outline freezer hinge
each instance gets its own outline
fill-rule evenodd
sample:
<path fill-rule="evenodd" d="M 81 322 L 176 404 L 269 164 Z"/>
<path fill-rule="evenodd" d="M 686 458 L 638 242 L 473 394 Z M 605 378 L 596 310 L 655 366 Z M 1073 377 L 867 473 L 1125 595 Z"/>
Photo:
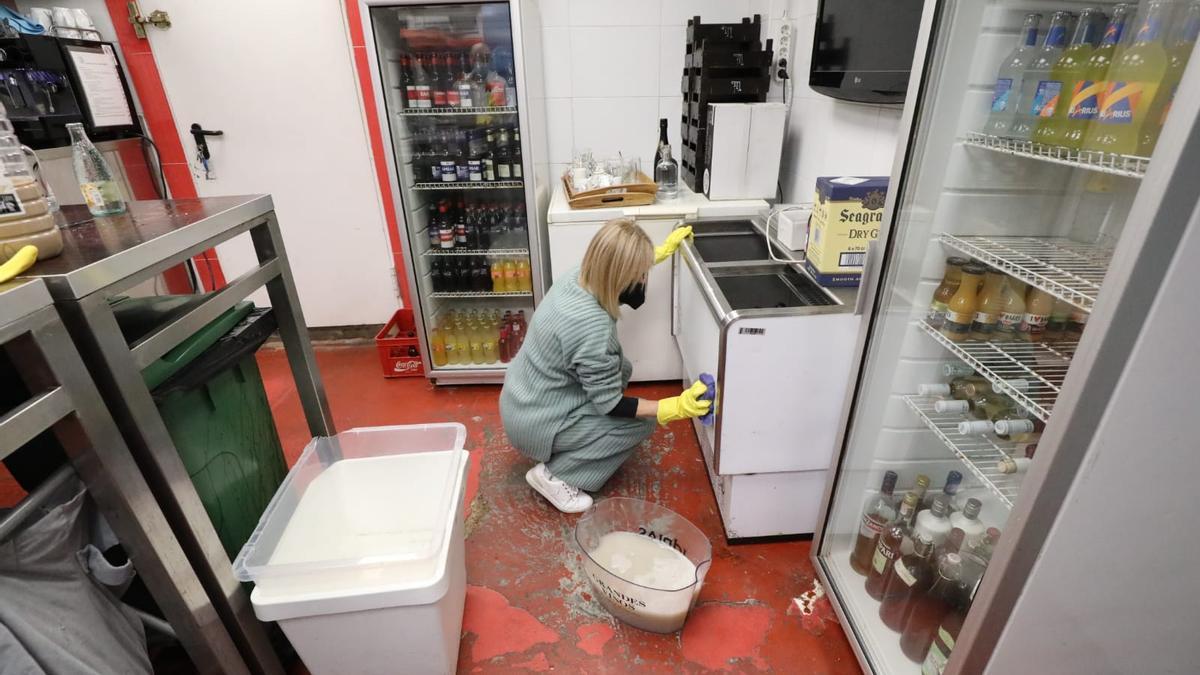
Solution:
<path fill-rule="evenodd" d="M 132 25 L 136 35 L 140 39 L 147 39 L 145 27 L 148 24 L 161 29 L 165 29 L 171 27 L 171 21 L 168 13 L 162 10 L 154 10 L 147 16 L 143 16 L 138 3 L 134 0 L 130 0 L 127 5 L 129 20 Z"/>

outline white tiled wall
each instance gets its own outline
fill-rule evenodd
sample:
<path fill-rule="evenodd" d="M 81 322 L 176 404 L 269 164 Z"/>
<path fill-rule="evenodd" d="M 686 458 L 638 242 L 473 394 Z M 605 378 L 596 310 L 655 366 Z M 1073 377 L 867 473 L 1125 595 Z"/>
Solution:
<path fill-rule="evenodd" d="M 764 38 L 776 38 L 785 10 L 794 29 L 792 109 L 780 177 L 786 201 L 810 200 L 816 176 L 848 173 L 888 175 L 900 117 L 900 107 L 849 104 L 816 94 L 806 86 L 817 0 L 541 0 L 547 96 L 548 139 L 552 176 L 561 173 L 576 152 L 588 149 L 599 155 L 632 154 L 640 157 L 644 171 L 650 173 L 659 117 L 669 119 L 669 138 L 675 151 L 679 150 L 680 84 L 684 55 L 687 18 L 699 15 L 706 22 L 736 21 L 760 13 L 766 26 Z"/>

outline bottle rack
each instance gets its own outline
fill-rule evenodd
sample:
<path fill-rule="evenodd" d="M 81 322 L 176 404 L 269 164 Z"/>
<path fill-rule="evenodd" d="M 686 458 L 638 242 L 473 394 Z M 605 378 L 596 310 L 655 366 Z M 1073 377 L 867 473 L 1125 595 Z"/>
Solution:
<path fill-rule="evenodd" d="M 1094 304 L 1111 260 L 1112 250 L 1105 247 L 1077 242 L 1065 238 L 1010 236 L 974 236 L 943 234 L 939 236 L 942 244 L 996 268 L 1023 282 L 1040 289 L 1079 308 L 1090 311 Z"/>
<path fill-rule="evenodd" d="M 513 115 L 518 113 L 516 106 L 495 107 L 475 106 L 473 107 L 439 108 L 407 108 L 397 111 L 397 114 L 403 117 L 416 116 L 444 116 L 467 115 Z"/>
<path fill-rule="evenodd" d="M 1149 164 L 1149 158 L 1084 150 L 1075 150 L 1059 146 L 1052 146 L 1034 142 L 1007 138 L 975 132 L 969 132 L 960 142 L 965 145 L 1010 155 L 1023 157 L 1051 163 L 1132 178 L 1140 178 L 1144 176 Z"/>
<path fill-rule="evenodd" d="M 429 191 L 468 190 L 511 189 L 523 188 L 524 184 L 522 180 L 501 180 L 503 181 L 473 182 L 469 181 L 437 182 L 418 182 L 413 185 L 412 190 Z"/>
<path fill-rule="evenodd" d="M 961 413 L 938 413 L 934 408 L 935 399 L 911 395 L 902 397 L 906 404 L 921 420 L 965 465 L 972 475 L 992 493 L 1005 507 L 1010 509 L 1020 489 L 1021 476 L 1001 473 L 997 467 L 998 462 L 1011 454 L 1015 448 L 1015 444 L 1002 441 L 990 435 L 964 435 L 958 433 L 958 423 L 966 419 Z"/>
<path fill-rule="evenodd" d="M 423 252 L 422 256 L 435 257 L 466 256 L 509 257 L 514 257 L 529 256 L 529 249 L 525 248 L 503 248 L 481 249 L 465 249 L 461 248 L 445 249 L 435 249 L 431 248 Z"/>
<path fill-rule="evenodd" d="M 1037 342 L 952 341 L 923 319 L 918 324 L 923 331 L 990 382 L 996 391 L 1008 396 L 1040 420 L 1046 422 L 1068 371 L 1077 343 L 1073 341 Z M 1009 383 L 1013 380 L 1024 380 L 1027 386 L 1018 389 Z"/>
<path fill-rule="evenodd" d="M 428 294 L 428 298 L 455 299 L 488 298 L 531 298 L 534 294 L 529 291 L 503 292 L 481 291 L 443 292 L 432 292 Z"/>

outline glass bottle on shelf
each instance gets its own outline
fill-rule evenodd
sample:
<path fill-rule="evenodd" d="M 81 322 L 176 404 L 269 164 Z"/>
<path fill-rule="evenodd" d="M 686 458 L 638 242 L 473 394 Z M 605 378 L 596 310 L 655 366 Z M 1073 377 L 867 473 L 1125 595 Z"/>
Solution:
<path fill-rule="evenodd" d="M 948 613 L 963 604 L 963 591 L 961 584 L 963 565 L 961 556 L 956 552 L 943 553 L 938 560 L 936 576 L 928 592 L 918 597 L 910 604 L 904 624 L 900 642 L 903 653 L 912 661 L 918 663 L 923 662 L 937 628 Z"/>
<path fill-rule="evenodd" d="M 973 543 L 983 538 L 986 528 L 979 518 L 982 506 L 981 501 L 975 498 L 968 498 L 961 511 L 954 512 L 950 516 L 950 524 L 952 528 L 958 528 L 964 532 L 964 543 L 969 546 Z"/>
<path fill-rule="evenodd" d="M 932 327 L 940 329 L 943 324 L 949 301 L 957 290 L 961 281 L 962 267 L 970 262 L 965 258 L 952 256 L 946 259 L 946 267 L 942 281 L 933 293 L 926 319 Z"/>
<path fill-rule="evenodd" d="M 487 105 L 490 107 L 504 107 L 508 104 L 507 84 L 506 80 L 495 69 L 489 69 L 486 79 L 486 85 Z"/>
<path fill-rule="evenodd" d="M 1150 157 L 1156 144 L 1187 65 L 1200 32 L 1200 2 L 1192 2 L 1188 6 L 1182 19 L 1178 24 L 1167 49 L 1167 63 L 1166 72 L 1154 100 L 1149 109 L 1140 134 L 1137 156 Z"/>
<path fill-rule="evenodd" d="M 925 592 L 932 582 L 934 573 L 934 553 L 935 547 L 932 541 L 918 536 L 915 539 L 912 552 L 903 555 L 893 563 L 891 572 L 885 580 L 879 611 L 880 618 L 886 626 L 897 632 L 902 630 L 907 616 L 906 611 L 911 605 L 913 598 Z"/>
<path fill-rule="evenodd" d="M 1028 13 L 1025 17 L 1021 33 L 1022 40 L 1004 59 L 998 71 L 993 90 L 989 117 L 984 128 L 985 133 L 998 136 L 1007 136 L 1013 118 L 1022 76 L 1029 61 L 1036 50 L 1038 30 L 1042 15 L 1037 13 Z"/>
<path fill-rule="evenodd" d="M 674 199 L 678 196 L 679 165 L 673 158 L 670 143 L 663 145 L 661 149 L 661 158 L 655 167 L 655 181 L 658 186 L 656 197 L 660 200 L 669 200 Z"/>
<path fill-rule="evenodd" d="M 961 280 L 959 287 L 947 304 L 947 310 L 943 324 L 940 329 L 941 333 L 950 340 L 958 342 L 966 339 L 974 318 L 976 308 L 978 287 L 986 268 L 982 265 L 975 263 L 968 263 L 962 267 Z"/>
<path fill-rule="evenodd" d="M 976 311 L 972 322 L 970 335 L 972 339 L 985 341 L 990 339 L 996 328 L 1004 302 L 1004 283 L 1006 275 L 994 268 L 988 267 L 984 279 L 983 287 L 978 296 Z"/>
<path fill-rule="evenodd" d="M 504 273 L 504 288 L 505 292 L 514 293 L 520 291 L 519 283 L 517 277 L 517 268 L 515 262 L 510 258 L 506 258 L 503 265 Z"/>
<path fill-rule="evenodd" d="M 518 287 L 521 292 L 532 292 L 531 270 L 529 262 L 527 258 L 520 258 L 517 263 L 517 271 Z"/>
<path fill-rule="evenodd" d="M 1066 333 L 1066 329 L 1071 309 L 1071 305 L 1060 299 L 1054 302 L 1051 312 L 1047 321 L 1046 328 L 1043 334 L 1043 341 L 1050 342 L 1057 342 L 1063 339 Z"/>
<path fill-rule="evenodd" d="M 400 55 L 400 79 L 399 88 L 401 92 L 403 105 L 404 109 L 415 108 L 416 94 L 415 85 L 412 74 L 412 65 L 410 56 L 406 53 Z"/>
<path fill-rule="evenodd" d="M 431 52 L 427 58 L 430 81 L 432 108 L 443 108 L 447 106 L 447 92 L 444 85 L 442 59 L 439 54 Z"/>
<path fill-rule="evenodd" d="M 1026 310 L 1019 328 L 1018 332 L 1023 339 L 1030 342 L 1041 342 L 1055 301 L 1054 295 L 1035 287 L 1030 287 L 1025 300 Z"/>
<path fill-rule="evenodd" d="M 961 472 L 956 470 L 950 470 L 947 474 L 943 487 L 941 495 L 945 500 L 948 508 L 951 513 L 955 510 L 957 502 L 957 496 L 962 484 L 963 476 Z M 921 505 L 923 509 L 931 508 L 935 497 L 934 495 L 927 494 L 923 500 Z"/>
<path fill-rule="evenodd" d="M 662 156 L 662 150 L 664 145 L 669 145 L 668 136 L 668 118 L 660 118 L 659 123 L 659 138 L 656 146 L 656 150 L 654 158 L 654 166 L 657 166 Z"/>
<path fill-rule="evenodd" d="M 126 206 L 111 170 L 103 156 L 95 147 L 85 133 L 81 123 L 71 123 L 66 125 L 72 145 L 72 157 L 74 173 L 90 213 L 94 216 L 107 216 L 125 213 Z"/>
<path fill-rule="evenodd" d="M 1099 113 L 1100 103 L 1106 87 L 1106 77 L 1116 51 L 1125 37 L 1127 24 L 1133 7 L 1128 4 L 1118 4 L 1114 8 L 1099 45 L 1091 54 L 1086 62 L 1084 72 L 1071 93 L 1067 113 L 1058 142 L 1062 146 L 1076 150 L 1080 148 L 1091 123 Z"/>
<path fill-rule="evenodd" d="M 492 263 L 490 270 L 492 285 L 491 291 L 495 293 L 501 293 L 505 291 L 505 284 L 503 262 L 498 259 Z"/>
<path fill-rule="evenodd" d="M 462 108 L 470 108 L 475 106 L 474 91 L 471 78 L 471 70 L 467 58 L 464 54 L 460 59 L 460 70 L 455 82 L 455 87 L 457 107 Z"/>
<path fill-rule="evenodd" d="M 1127 155 L 1134 155 L 1138 150 L 1142 128 L 1148 123 L 1147 113 L 1161 83 L 1167 74 L 1167 57 L 1163 39 L 1164 22 L 1171 5 L 1163 1 L 1154 1 L 1149 4 L 1145 17 L 1131 45 L 1115 59 L 1106 78 L 1106 89 L 1101 101 L 1099 113 L 1091 123 L 1082 149 Z"/>
<path fill-rule="evenodd" d="M 1033 141 L 1049 145 L 1058 145 L 1065 130 L 1065 123 L 1072 93 L 1077 83 L 1084 77 L 1088 61 L 1096 45 L 1096 34 L 1106 17 L 1099 9 L 1086 8 L 1081 11 L 1072 39 L 1050 71 L 1046 87 L 1050 96 L 1038 113 L 1032 136 Z"/>
<path fill-rule="evenodd" d="M 447 365 L 448 361 L 445 339 L 441 328 L 435 328 L 431 331 L 430 338 L 431 359 L 434 366 L 439 367 Z"/>
<path fill-rule="evenodd" d="M 895 516 L 894 490 L 898 475 L 895 471 L 886 471 L 883 477 L 879 492 L 868 499 L 863 509 L 858 533 L 850 559 L 851 568 L 859 574 L 867 576 L 880 534 L 884 528 Z"/>
<path fill-rule="evenodd" d="M 998 437 L 1016 442 L 1027 442 L 1035 439 L 1045 429 L 1045 423 L 1040 420 L 1032 419 L 1025 415 L 1014 414 L 994 421 L 994 431 Z"/>
<path fill-rule="evenodd" d="M 877 601 L 883 596 L 885 574 L 892 563 L 901 556 L 903 543 L 910 534 L 914 517 L 920 504 L 921 496 L 914 490 L 910 490 L 905 496 L 896 515 L 880 533 L 873 553 L 865 587 L 868 594 Z"/>
<path fill-rule="evenodd" d="M 999 342 L 1010 341 L 1017 339 L 1025 310 L 1024 298 L 1026 290 L 1024 283 L 1011 277 L 1006 277 L 1003 287 L 1003 297 L 998 318 L 992 339 Z"/>
<path fill-rule="evenodd" d="M 471 52 L 474 65 L 469 75 L 471 90 L 471 99 L 475 107 L 488 107 L 487 92 L 487 62 L 488 58 L 486 45 L 479 43 L 472 47 Z"/>
<path fill-rule="evenodd" d="M 1073 15 L 1066 11 L 1059 11 L 1054 14 L 1042 45 L 1033 55 L 1021 78 L 1021 83 L 1014 110 L 1014 116 L 1007 136 L 1021 140 L 1029 140 L 1042 111 L 1059 95 L 1058 88 L 1062 84 L 1052 79 L 1050 71 L 1058 61 L 1066 45 L 1069 25 Z"/>
<path fill-rule="evenodd" d="M 519 180 L 523 179 L 523 154 L 522 152 L 519 127 L 515 126 L 512 129 L 512 144 L 510 155 L 512 167 L 511 166 L 513 180 Z M 523 201 L 520 206 L 524 207 Z"/>
<path fill-rule="evenodd" d="M 461 107 L 460 93 L 457 84 L 458 76 L 455 56 L 450 52 L 445 52 L 442 56 L 442 62 L 443 66 L 441 76 L 441 87 L 444 92 L 445 100 L 445 105 L 449 108 L 457 108 Z"/>
<path fill-rule="evenodd" d="M 922 510 L 917 515 L 913 527 L 914 536 L 920 536 L 930 539 L 936 547 L 944 542 L 952 527 L 949 518 L 949 505 L 944 495 L 938 495 L 933 500 L 929 509 Z"/>
<path fill-rule="evenodd" d="M 410 101 L 415 100 L 416 105 L 411 107 L 422 109 L 427 109 L 432 108 L 432 100 L 431 83 L 430 78 L 425 68 L 420 55 L 413 55 L 412 62 L 413 96 Z"/>
<path fill-rule="evenodd" d="M 483 177 L 484 181 L 496 181 L 496 176 L 494 150 L 495 144 L 495 138 L 494 129 L 489 127 L 485 133 L 485 144 L 482 156 L 483 172 Z"/>

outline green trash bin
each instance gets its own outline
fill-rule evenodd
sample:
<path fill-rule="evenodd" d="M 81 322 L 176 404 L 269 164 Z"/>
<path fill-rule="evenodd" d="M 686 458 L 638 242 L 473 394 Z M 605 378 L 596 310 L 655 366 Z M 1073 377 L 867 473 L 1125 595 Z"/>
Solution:
<path fill-rule="evenodd" d="M 277 327 L 272 311 L 244 302 L 233 307 L 142 371 L 173 442 L 231 560 L 249 537 L 286 474 L 286 464 L 254 353 Z M 123 298 L 112 305 L 126 339 L 132 342 L 204 300 L 206 296 L 159 296 L 151 298 Z"/>

